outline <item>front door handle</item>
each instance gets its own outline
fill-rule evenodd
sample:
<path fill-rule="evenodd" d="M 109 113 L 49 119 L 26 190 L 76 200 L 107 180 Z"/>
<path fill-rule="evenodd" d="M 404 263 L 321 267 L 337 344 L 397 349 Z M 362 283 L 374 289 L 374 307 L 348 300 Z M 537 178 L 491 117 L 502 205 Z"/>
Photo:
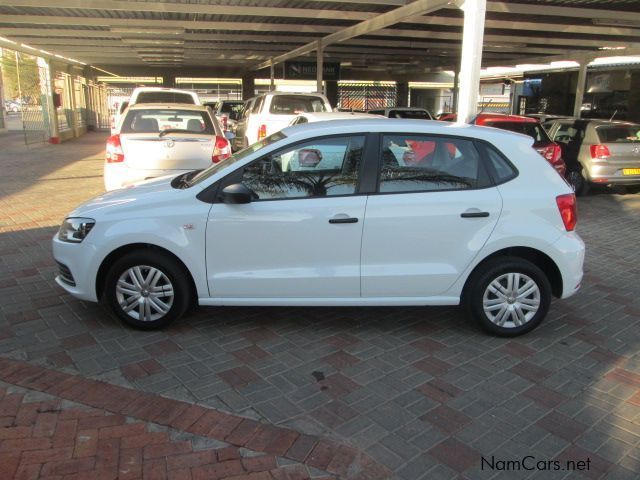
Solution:
<path fill-rule="evenodd" d="M 336 216 L 330 219 L 329 218 L 329 223 L 332 224 L 343 224 L 356 223 L 358 222 L 358 218 L 354 217 L 349 217 L 345 215 L 336 215 Z"/>
<path fill-rule="evenodd" d="M 489 217 L 491 213 L 484 211 L 480 211 L 479 209 L 473 208 L 474 209 L 469 209 L 459 215 L 463 218 L 482 218 Z"/>

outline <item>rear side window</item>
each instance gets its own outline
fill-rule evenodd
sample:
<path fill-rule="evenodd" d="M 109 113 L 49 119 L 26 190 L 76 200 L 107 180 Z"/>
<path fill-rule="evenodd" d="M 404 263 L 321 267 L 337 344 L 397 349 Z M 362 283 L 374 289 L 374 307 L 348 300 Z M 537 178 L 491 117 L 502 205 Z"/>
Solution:
<path fill-rule="evenodd" d="M 517 176 L 517 171 L 505 157 L 493 147 L 484 143 L 479 143 L 478 147 L 493 179 L 494 179 L 495 184 L 501 184 L 506 182 Z"/>
<path fill-rule="evenodd" d="M 549 143 L 550 141 L 548 134 L 539 123 L 527 122 L 488 121 L 484 123 L 484 125 L 527 135 L 534 139 L 534 143 Z"/>
<path fill-rule="evenodd" d="M 623 143 L 636 142 L 640 141 L 640 125 L 612 125 L 610 126 L 606 125 L 596 127 L 596 132 L 601 143 Z"/>
<path fill-rule="evenodd" d="M 185 93 L 175 92 L 159 91 L 157 92 L 142 92 L 137 96 L 136 103 L 177 103 L 194 104 L 194 97 Z"/>
<path fill-rule="evenodd" d="M 481 188 L 491 185 L 490 179 L 480 160 L 480 156 L 472 141 L 463 139 L 431 136 L 395 134 L 383 136 L 382 162 L 379 183 L 379 193 L 423 192 L 445 190 L 463 190 Z"/>
<path fill-rule="evenodd" d="M 322 98 L 314 96 L 294 95 L 274 95 L 271 101 L 270 110 L 271 114 L 291 115 L 310 112 L 323 112 L 328 111 Z"/>

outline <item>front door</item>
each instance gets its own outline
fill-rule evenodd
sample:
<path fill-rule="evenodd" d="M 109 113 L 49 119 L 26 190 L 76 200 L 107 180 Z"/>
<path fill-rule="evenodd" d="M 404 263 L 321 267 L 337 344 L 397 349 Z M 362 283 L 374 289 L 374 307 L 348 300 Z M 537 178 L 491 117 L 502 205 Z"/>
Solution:
<path fill-rule="evenodd" d="M 502 201 L 499 192 L 492 186 L 478 151 L 471 140 L 436 136 L 395 134 L 382 137 L 382 162 L 378 192 L 369 197 L 363 234 L 362 257 L 362 297 L 423 297 L 443 295 L 469 265 L 488 239 L 501 213 Z"/>
<path fill-rule="evenodd" d="M 222 186 L 241 182 L 255 193 L 257 199 L 247 204 L 214 203 L 208 219 L 206 263 L 210 294 L 212 298 L 306 298 L 360 297 L 360 251 L 366 196 L 358 194 L 358 177 L 365 137 L 356 135 L 334 137 L 304 142 L 257 159 L 222 181 Z"/>

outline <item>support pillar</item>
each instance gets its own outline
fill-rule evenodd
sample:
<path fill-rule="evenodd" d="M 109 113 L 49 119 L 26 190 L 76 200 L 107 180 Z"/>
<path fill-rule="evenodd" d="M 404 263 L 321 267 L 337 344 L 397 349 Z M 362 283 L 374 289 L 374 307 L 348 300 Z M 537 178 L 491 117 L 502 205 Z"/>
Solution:
<path fill-rule="evenodd" d="M 245 101 L 255 96 L 255 80 L 253 72 L 246 72 L 242 78 L 242 99 Z"/>
<path fill-rule="evenodd" d="M 396 107 L 407 107 L 409 98 L 409 86 L 408 82 L 397 82 L 396 87 Z"/>
<path fill-rule="evenodd" d="M 335 109 L 338 105 L 338 81 L 328 80 L 325 83 L 326 95 L 328 99 L 331 106 Z"/>
<path fill-rule="evenodd" d="M 176 86 L 176 79 L 175 74 L 166 72 L 163 72 L 163 76 L 162 85 L 165 88 L 175 88 Z"/>
<path fill-rule="evenodd" d="M 460 84 L 457 111 L 457 121 L 462 122 L 468 122 L 476 115 L 479 92 L 480 72 L 482 57 L 485 18 L 486 10 L 486 0 L 462 0 L 458 5 L 464 11 L 464 21 L 462 51 L 460 66 Z"/>
<path fill-rule="evenodd" d="M 323 72 L 324 68 L 323 63 L 323 57 L 324 55 L 323 46 L 320 40 L 318 40 L 317 45 L 318 45 L 317 50 L 317 65 L 316 69 L 317 93 L 323 93 Z"/>
<path fill-rule="evenodd" d="M 270 67 L 270 91 L 274 91 L 275 89 L 275 80 L 274 75 L 275 77 L 274 68 L 273 59 L 269 59 L 271 60 Z"/>
<path fill-rule="evenodd" d="M 39 76 L 41 97 L 41 107 L 43 114 L 43 119 L 48 128 L 48 139 L 49 143 L 55 144 L 59 143 L 59 131 L 57 113 L 53 100 L 53 89 L 54 81 L 50 61 L 38 57 L 37 62 L 39 72 Z"/>
<path fill-rule="evenodd" d="M 0 49 L 0 132 L 4 132 L 6 129 L 6 122 L 4 102 L 4 91 L 3 80 L 2 63 L 1 59 L 3 54 L 1 47 Z"/>
<path fill-rule="evenodd" d="M 451 111 L 453 112 L 457 112 L 458 106 L 459 88 L 460 68 L 461 67 L 457 66 L 454 72 L 454 76 L 453 91 Z"/>
<path fill-rule="evenodd" d="M 586 87 L 587 71 L 587 66 L 589 62 L 587 59 L 581 59 L 580 64 L 576 87 L 575 99 L 574 103 L 573 116 L 579 118 L 581 114 L 581 109 L 584 97 Z"/>

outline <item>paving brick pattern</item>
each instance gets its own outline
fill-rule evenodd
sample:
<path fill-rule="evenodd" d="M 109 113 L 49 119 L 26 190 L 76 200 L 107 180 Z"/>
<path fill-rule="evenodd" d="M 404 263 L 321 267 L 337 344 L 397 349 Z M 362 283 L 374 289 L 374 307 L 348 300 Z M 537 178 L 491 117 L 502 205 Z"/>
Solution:
<path fill-rule="evenodd" d="M 73 299 L 55 286 L 49 241 L 65 214 L 81 201 L 101 192 L 102 135 L 91 134 L 67 144 L 24 149 L 8 136 L 0 136 L 0 310 L 0 355 L 235 415 L 247 420 L 231 439 L 253 439 L 255 451 L 266 442 L 252 428 L 251 420 L 300 433 L 289 451 L 291 461 L 309 462 L 330 473 L 331 462 L 346 463 L 351 455 L 367 455 L 372 468 L 381 463 L 402 479 L 437 478 L 638 478 L 640 474 L 640 294 L 640 195 L 600 191 L 579 200 L 579 232 L 588 245 L 584 288 L 570 300 L 554 301 L 546 323 L 527 336 L 512 340 L 488 337 L 467 322 L 458 308 L 201 308 L 163 332 L 136 332 L 121 325 L 98 306 Z M 487 469 L 480 459 L 519 460 L 528 454 L 540 460 L 592 460 L 589 471 L 503 471 Z M 226 437 L 228 425 L 213 422 L 208 429 Z M 337 444 L 353 448 L 338 451 Z M 188 424 L 190 410 L 182 414 Z"/>

